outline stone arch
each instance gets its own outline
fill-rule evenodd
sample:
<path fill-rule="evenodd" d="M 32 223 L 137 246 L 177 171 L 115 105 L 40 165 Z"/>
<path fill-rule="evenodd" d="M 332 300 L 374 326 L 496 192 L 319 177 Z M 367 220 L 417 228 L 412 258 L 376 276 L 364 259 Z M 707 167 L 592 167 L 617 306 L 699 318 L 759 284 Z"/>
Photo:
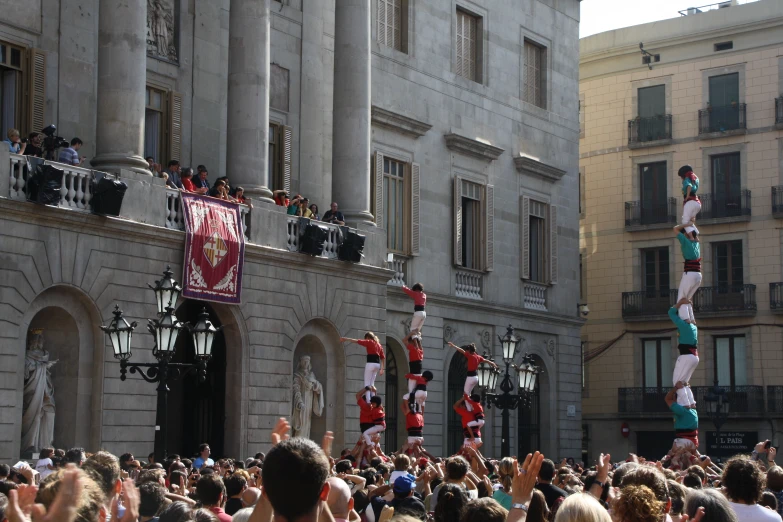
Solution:
<path fill-rule="evenodd" d="M 390 372 L 386 371 L 385 382 L 384 401 L 386 405 L 387 425 L 387 432 L 391 432 L 389 420 L 394 420 L 394 424 L 396 436 L 393 447 L 389 447 L 388 438 L 386 439 L 387 443 L 385 449 L 386 453 L 398 450 L 404 444 L 407 439 L 407 433 L 405 427 L 405 418 L 401 411 L 401 406 L 402 396 L 407 393 L 407 380 L 405 376 L 409 371 L 408 358 L 403 343 L 397 337 L 387 333 L 386 338 L 387 359 L 393 358 L 396 363 L 397 370 L 396 381 L 396 397 L 392 399 L 387 391 L 389 388 L 389 380 Z"/>
<path fill-rule="evenodd" d="M 343 448 L 345 443 L 345 415 L 346 393 L 345 388 L 346 360 L 344 348 L 340 340 L 340 335 L 335 325 L 325 318 L 315 318 L 310 320 L 300 329 L 293 343 L 294 348 L 289 377 L 289 386 L 300 356 L 309 354 L 316 377 L 324 386 L 325 398 L 323 421 L 318 423 L 318 429 L 334 432 L 333 448 Z M 310 438 L 319 443 L 324 432 L 316 432 L 316 418 L 314 418 L 313 428 Z M 323 364 L 317 366 L 318 357 L 322 357 Z"/>
<path fill-rule="evenodd" d="M 452 406 L 462 394 L 466 369 L 465 358 L 453 348 L 446 346 L 443 361 L 443 397 L 442 454 L 453 454 L 459 446 L 455 447 L 455 443 L 461 445 L 462 428 L 456 429 L 460 418 L 453 410 Z M 466 336 L 459 336 L 450 341 L 459 346 L 475 343 L 477 339 Z M 485 453 L 492 445 L 486 443 L 492 439 L 485 436 Z M 487 412 L 487 424 L 491 424 L 491 413 Z M 454 381 L 454 376 L 458 374 L 458 380 Z"/>
<path fill-rule="evenodd" d="M 65 284 L 58 284 L 45 289 L 36 296 L 26 310 L 20 324 L 17 345 L 17 386 L 12 444 L 14 453 L 20 452 L 25 356 L 29 329 L 43 327 L 45 347 L 50 353 L 51 360 L 61 358 L 63 363 L 61 373 L 56 364 L 53 368 L 53 376 L 55 404 L 55 441 L 59 446 L 72 447 L 79 446 L 95 449 L 100 448 L 102 437 L 103 384 L 103 365 L 106 345 L 100 328 L 101 314 L 92 299 L 78 287 Z M 63 415 L 63 411 L 69 411 L 69 415 Z"/>
<path fill-rule="evenodd" d="M 555 369 L 555 363 L 545 352 L 536 349 L 528 351 L 534 358 L 534 363 L 545 371 L 538 376 L 539 400 L 539 430 L 541 434 L 549 434 L 558 433 L 557 437 L 541 435 L 539 439 L 540 448 L 535 448 L 545 454 L 555 455 L 559 450 L 556 440 L 559 439 L 558 427 L 556 386 L 553 381 Z M 524 414 L 520 409 L 516 413 L 515 426 L 520 427 L 520 416 Z M 517 431 L 517 439 L 515 448 L 519 448 L 519 438 L 522 434 Z M 525 351 L 520 350 L 522 354 L 518 354 L 517 359 L 520 360 Z"/>

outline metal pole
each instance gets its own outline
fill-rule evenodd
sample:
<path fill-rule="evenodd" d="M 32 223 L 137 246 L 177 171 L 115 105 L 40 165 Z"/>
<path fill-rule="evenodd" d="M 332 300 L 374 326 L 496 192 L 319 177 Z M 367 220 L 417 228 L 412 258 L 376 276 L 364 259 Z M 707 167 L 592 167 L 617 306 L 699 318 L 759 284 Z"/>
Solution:
<path fill-rule="evenodd" d="M 501 457 L 505 457 L 510 456 L 510 432 L 509 434 L 510 429 L 509 424 L 510 412 L 508 408 L 504 408 L 502 411 L 502 430 L 501 453 Z"/>
<path fill-rule="evenodd" d="M 167 457 L 167 396 L 169 389 L 167 385 L 168 375 L 168 361 L 164 359 L 158 362 L 159 380 L 157 389 L 158 395 L 157 399 L 155 453 L 156 461 L 162 463 Z"/>

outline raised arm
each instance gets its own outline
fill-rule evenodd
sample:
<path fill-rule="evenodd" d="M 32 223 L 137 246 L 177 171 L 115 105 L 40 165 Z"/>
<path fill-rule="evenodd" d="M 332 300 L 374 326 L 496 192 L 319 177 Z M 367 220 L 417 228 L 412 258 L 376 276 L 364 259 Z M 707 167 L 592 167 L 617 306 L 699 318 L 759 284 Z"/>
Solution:
<path fill-rule="evenodd" d="M 679 234 L 685 228 L 690 226 L 694 226 L 695 223 L 692 219 L 689 223 L 685 224 L 675 225 L 677 226 L 673 227 L 675 234 Z"/>
<path fill-rule="evenodd" d="M 341 337 L 340 340 L 342 342 L 348 342 L 357 343 L 360 341 L 357 339 L 348 338 L 344 337 Z"/>
<path fill-rule="evenodd" d="M 459 352 L 464 355 L 465 351 L 463 349 L 451 342 L 446 343 L 451 347 L 455 349 Z"/>
<path fill-rule="evenodd" d="M 454 403 L 453 408 L 456 411 L 459 407 L 459 406 L 465 402 L 465 398 L 463 397 L 461 397 Z"/>
<path fill-rule="evenodd" d="M 682 388 L 683 386 L 681 382 L 675 383 L 675 387 L 670 390 L 665 397 L 665 401 L 667 405 L 670 409 L 671 407 L 676 401 L 676 394 L 677 390 Z"/>
<path fill-rule="evenodd" d="M 402 402 L 401 400 L 401 407 L 403 414 L 407 415 L 410 411 L 410 408 L 407 401 L 403 400 Z"/>
<path fill-rule="evenodd" d="M 691 302 L 688 298 L 684 297 L 678 301 L 674 306 L 669 309 L 668 314 L 670 318 L 677 328 L 681 328 L 686 327 L 686 323 L 679 317 L 678 312 L 679 307 L 683 305 Z"/>

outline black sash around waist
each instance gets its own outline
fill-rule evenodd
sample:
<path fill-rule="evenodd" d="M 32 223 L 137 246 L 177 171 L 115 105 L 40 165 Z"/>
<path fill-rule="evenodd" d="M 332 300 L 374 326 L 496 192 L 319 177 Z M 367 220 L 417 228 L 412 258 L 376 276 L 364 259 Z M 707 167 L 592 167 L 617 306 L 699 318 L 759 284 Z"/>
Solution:
<path fill-rule="evenodd" d="M 415 312 L 419 311 L 423 311 L 425 310 L 425 306 L 423 305 L 414 305 L 414 310 Z"/>
<path fill-rule="evenodd" d="M 380 364 L 380 356 L 376 354 L 368 354 L 367 357 L 367 363 L 376 363 Z"/>
<path fill-rule="evenodd" d="M 468 371 L 467 374 L 468 377 L 476 377 L 477 375 L 477 371 Z"/>
<path fill-rule="evenodd" d="M 407 430 L 407 432 L 409 437 L 422 437 L 423 435 L 423 429 L 421 428 L 411 428 Z"/>

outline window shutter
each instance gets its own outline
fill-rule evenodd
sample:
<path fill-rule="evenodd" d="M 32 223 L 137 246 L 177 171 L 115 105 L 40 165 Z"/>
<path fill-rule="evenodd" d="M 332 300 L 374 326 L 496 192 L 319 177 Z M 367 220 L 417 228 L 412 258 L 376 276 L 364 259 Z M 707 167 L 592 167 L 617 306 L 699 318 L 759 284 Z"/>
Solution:
<path fill-rule="evenodd" d="M 411 254 L 415 256 L 419 255 L 420 247 L 420 165 L 414 162 L 411 166 Z"/>
<path fill-rule="evenodd" d="M 384 171 L 384 155 L 380 152 L 376 152 L 374 161 L 375 175 L 375 222 L 377 227 L 384 228 L 384 195 L 383 191 Z"/>
<path fill-rule="evenodd" d="M 282 126 L 281 135 L 282 140 L 281 159 L 283 189 L 290 195 L 290 190 L 292 174 L 292 127 L 286 126 Z"/>
<path fill-rule="evenodd" d="M 171 91 L 169 108 L 170 106 L 169 158 L 181 161 L 184 159 L 181 157 L 182 129 L 182 94 Z"/>
<path fill-rule="evenodd" d="M 520 218 L 522 222 L 520 227 L 521 233 L 520 244 L 521 242 L 521 254 L 520 258 L 521 266 L 520 265 L 521 278 L 526 280 L 530 278 L 530 225 L 529 220 L 530 198 L 524 195 L 521 200 Z"/>
<path fill-rule="evenodd" d="M 462 178 L 458 177 L 455 177 L 454 182 L 454 262 L 456 266 L 462 266 L 462 260 L 463 242 L 461 225 L 462 221 Z"/>
<path fill-rule="evenodd" d="M 46 70 L 46 56 L 43 51 L 36 49 L 30 49 L 29 86 L 28 115 L 28 132 L 35 131 L 40 131 L 45 125 L 45 107 L 46 101 L 45 92 Z"/>
<path fill-rule="evenodd" d="M 550 284 L 557 284 L 558 276 L 558 245 L 557 222 L 557 207 L 553 205 L 549 205 L 550 238 L 550 247 L 549 251 L 550 255 L 550 268 L 549 272 L 550 276 L 549 280 Z"/>
<path fill-rule="evenodd" d="M 492 271 L 494 268 L 494 185 L 487 185 L 485 189 L 485 194 L 486 200 L 485 204 L 486 216 L 486 260 L 485 271 Z"/>
<path fill-rule="evenodd" d="M 378 20 L 377 29 L 377 38 L 379 42 L 384 45 L 387 45 L 386 36 L 386 0 L 378 0 L 377 5 L 377 16 Z"/>

